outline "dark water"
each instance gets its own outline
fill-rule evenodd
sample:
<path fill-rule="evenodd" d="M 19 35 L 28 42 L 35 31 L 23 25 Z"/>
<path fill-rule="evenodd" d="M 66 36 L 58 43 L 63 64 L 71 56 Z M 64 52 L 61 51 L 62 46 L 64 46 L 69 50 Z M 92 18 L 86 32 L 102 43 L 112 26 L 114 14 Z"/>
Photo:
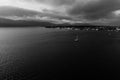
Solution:
<path fill-rule="evenodd" d="M 63 30 L 57 29 L 50 29 L 42 28 L 36 27 L 38 28 L 0 28 L 0 80 L 60 80 L 64 79 L 68 80 L 70 79 L 77 80 L 74 78 L 83 78 L 83 76 L 85 76 L 84 78 L 93 78 L 97 77 L 97 80 L 105 76 L 106 79 L 111 78 L 119 78 L 120 70 L 120 32 L 108 32 L 100 31 L 102 32 L 92 31 L 76 31 L 61 29 Z M 79 36 L 79 42 L 74 42 L 75 36 L 77 33 Z"/>

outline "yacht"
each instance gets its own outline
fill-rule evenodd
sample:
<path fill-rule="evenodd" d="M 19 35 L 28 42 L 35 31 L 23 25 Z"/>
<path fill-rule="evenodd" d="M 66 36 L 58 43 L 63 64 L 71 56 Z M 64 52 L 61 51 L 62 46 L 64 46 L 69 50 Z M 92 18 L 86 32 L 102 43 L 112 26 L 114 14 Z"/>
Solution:
<path fill-rule="evenodd" d="M 77 37 L 73 40 L 76 42 L 80 41 L 79 40 L 78 35 L 75 36 Z"/>

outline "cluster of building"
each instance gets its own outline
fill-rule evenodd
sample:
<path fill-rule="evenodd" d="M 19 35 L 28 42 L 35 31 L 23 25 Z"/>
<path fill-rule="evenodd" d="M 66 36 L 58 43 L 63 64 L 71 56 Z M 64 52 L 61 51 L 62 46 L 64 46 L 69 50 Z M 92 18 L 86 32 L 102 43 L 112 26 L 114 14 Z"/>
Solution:
<path fill-rule="evenodd" d="M 54 28 L 61 29 L 74 30 L 89 30 L 102 31 L 120 31 L 120 27 L 118 26 L 51 26 L 46 28 Z"/>

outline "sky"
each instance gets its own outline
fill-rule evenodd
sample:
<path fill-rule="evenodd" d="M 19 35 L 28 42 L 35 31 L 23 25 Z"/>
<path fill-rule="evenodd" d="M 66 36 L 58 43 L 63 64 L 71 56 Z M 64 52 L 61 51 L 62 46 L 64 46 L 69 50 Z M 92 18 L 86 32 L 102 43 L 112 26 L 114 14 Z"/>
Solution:
<path fill-rule="evenodd" d="M 11 6 L 18 7 L 31 10 L 35 11 L 51 13 L 56 15 L 57 14 L 61 16 L 66 16 L 71 18 L 71 21 L 78 22 L 82 22 L 86 21 L 84 22 L 99 23 L 105 24 L 109 23 L 107 24 L 114 23 L 112 24 L 116 23 L 115 24 L 119 22 L 120 20 L 120 0 L 0 0 L 0 6 Z"/>

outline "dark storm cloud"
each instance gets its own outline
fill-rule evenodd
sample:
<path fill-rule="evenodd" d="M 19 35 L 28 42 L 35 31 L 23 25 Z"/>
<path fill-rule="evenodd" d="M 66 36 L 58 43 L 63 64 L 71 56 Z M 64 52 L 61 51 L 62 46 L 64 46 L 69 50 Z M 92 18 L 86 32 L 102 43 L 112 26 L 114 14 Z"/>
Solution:
<path fill-rule="evenodd" d="M 96 19 L 105 18 L 109 16 L 113 11 L 120 9 L 120 0 L 21 0 L 24 1 L 30 1 L 28 2 L 33 1 L 39 3 L 41 3 L 53 6 L 54 7 L 68 6 L 64 8 L 66 9 L 66 14 L 73 16 L 77 16 L 78 17 L 82 15 L 83 16 L 88 19 Z"/>
<path fill-rule="evenodd" d="M 120 0 L 16 0 L 14 1 L 19 1 L 25 3 L 23 2 L 34 3 L 32 4 L 36 6 L 36 5 L 42 5 L 42 4 L 48 7 L 50 7 L 50 8 L 51 9 L 49 10 L 47 11 L 50 11 L 51 10 L 51 11 L 53 14 L 57 14 L 53 12 L 63 13 L 61 14 L 64 15 L 64 14 L 67 15 L 73 19 L 74 17 L 74 20 L 83 20 L 81 19 L 85 20 L 84 19 L 91 21 L 90 20 L 108 19 L 112 19 L 110 18 L 117 15 L 111 15 L 114 13 L 111 13 L 117 10 L 120 10 Z M 39 11 L 39 8 L 42 9 L 38 6 L 38 8 Z M 44 9 L 49 9 L 49 8 L 46 8 Z M 35 3 L 37 3 L 37 4 L 33 4 Z M 37 8 L 37 7 L 34 7 L 36 8 Z M 52 9 L 51 8 L 54 8 Z"/>
<path fill-rule="evenodd" d="M 90 19 L 95 19 L 104 18 L 111 14 L 113 11 L 120 9 L 120 1 L 119 3 L 120 0 L 100 0 L 97 2 L 93 3 L 89 3 L 83 6 L 82 6 L 78 3 L 75 5 L 69 10 L 68 11 L 69 14 L 71 15 L 78 16 L 82 14 L 82 16 L 83 14 L 85 18 Z"/>

